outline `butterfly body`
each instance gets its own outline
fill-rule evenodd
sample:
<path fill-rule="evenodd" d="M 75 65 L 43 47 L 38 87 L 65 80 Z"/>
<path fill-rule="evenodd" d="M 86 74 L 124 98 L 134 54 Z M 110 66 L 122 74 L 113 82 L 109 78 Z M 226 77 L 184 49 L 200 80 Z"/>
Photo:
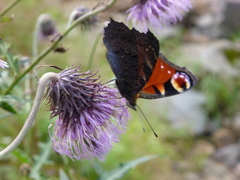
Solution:
<path fill-rule="evenodd" d="M 134 29 L 131 30 L 122 23 L 115 22 L 113 19 L 105 30 L 104 43 L 108 50 L 107 59 L 116 77 L 116 84 L 122 96 L 126 98 L 130 107 L 135 109 L 137 98 L 152 99 L 160 98 L 175 95 L 186 91 L 192 88 L 197 82 L 197 78 L 189 71 L 184 67 L 180 67 L 167 60 L 161 53 L 159 54 L 160 47 L 157 38 L 149 31 L 146 33 L 141 33 Z"/>

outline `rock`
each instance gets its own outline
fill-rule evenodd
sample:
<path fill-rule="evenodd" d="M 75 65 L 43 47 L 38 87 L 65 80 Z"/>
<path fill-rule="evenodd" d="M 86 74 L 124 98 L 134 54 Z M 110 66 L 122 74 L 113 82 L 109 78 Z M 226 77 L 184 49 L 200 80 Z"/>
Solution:
<path fill-rule="evenodd" d="M 240 137 L 240 112 L 237 112 L 233 118 L 232 122 L 232 126 L 233 130 L 237 133 L 238 137 Z"/>
<path fill-rule="evenodd" d="M 204 36 L 211 38 L 216 38 L 220 36 L 222 32 L 220 26 L 222 22 L 224 17 L 223 14 L 224 0 L 213 0 L 211 1 L 207 0 L 204 0 L 200 1 L 193 1 L 193 7 L 190 12 L 186 17 L 183 22 L 184 26 L 186 27 L 190 27 L 189 31 L 190 33 L 206 35 Z"/>
<path fill-rule="evenodd" d="M 227 180 L 228 175 L 229 177 L 230 172 L 228 168 L 222 164 L 214 161 L 215 160 L 209 159 L 205 161 L 202 167 L 202 175 L 203 173 L 202 177 L 204 177 L 201 179 L 208 180 Z"/>
<path fill-rule="evenodd" d="M 208 119 L 205 114 L 202 106 L 205 102 L 205 96 L 202 94 L 193 90 L 186 93 L 176 96 L 173 98 L 169 98 L 169 108 L 168 119 L 172 126 L 176 128 L 186 128 L 190 132 L 195 135 L 199 135 L 205 131 L 205 126 Z"/>
<path fill-rule="evenodd" d="M 184 44 L 181 48 L 182 56 L 181 54 L 180 59 L 183 63 L 184 61 L 190 64 L 201 64 L 202 68 L 203 69 L 207 72 L 211 72 L 217 74 L 221 74 L 223 71 L 226 76 L 237 77 L 238 77 L 240 73 L 238 68 L 230 64 L 228 60 L 224 54 L 224 50 L 232 45 L 231 41 L 225 40 L 215 40 L 217 41 L 195 44 L 197 43 L 189 43 L 185 45 Z"/>
<path fill-rule="evenodd" d="M 147 110 L 146 114 L 152 114 L 154 117 L 159 118 L 159 122 L 163 119 L 167 119 L 172 126 L 176 128 L 184 128 L 194 135 L 199 135 L 205 131 L 206 125 L 207 120 L 208 122 L 208 118 L 206 115 L 204 111 L 203 105 L 204 105 L 206 100 L 204 95 L 203 94 L 193 90 L 173 97 L 169 97 L 160 99 L 155 99 L 147 102 L 146 100 L 138 98 L 138 104 L 143 110 L 143 112 L 146 108 Z"/>
<path fill-rule="evenodd" d="M 215 148 L 213 144 L 207 141 L 201 140 L 202 141 L 198 141 L 194 146 L 193 149 L 193 153 L 201 156 L 202 155 L 206 156 L 210 156 L 214 154 L 215 150 Z"/>
<path fill-rule="evenodd" d="M 240 163 L 240 144 L 234 143 L 236 144 L 231 144 L 227 146 L 221 148 L 217 150 L 213 156 L 213 158 L 219 162 L 223 163 L 225 165 L 230 168 L 232 168 L 236 166 L 236 165 Z"/>
<path fill-rule="evenodd" d="M 184 178 L 186 180 L 201 180 L 202 178 L 196 173 L 192 172 L 188 172 L 188 174 L 187 172 Z"/>
<path fill-rule="evenodd" d="M 240 163 L 238 164 L 237 164 L 233 171 L 234 178 L 237 180 L 238 179 L 240 179 Z"/>
<path fill-rule="evenodd" d="M 231 35 L 235 32 L 238 32 L 240 28 L 240 19 L 239 21 L 240 13 L 240 0 L 203 0 L 201 1 L 193 1 L 193 7 L 184 19 L 183 23 L 185 27 L 189 28 L 189 33 L 195 38 L 189 38 L 196 40 L 196 37 L 201 37 L 195 34 L 201 34 L 203 38 L 205 36 L 211 39 L 215 38 L 224 37 Z"/>
<path fill-rule="evenodd" d="M 240 27 L 240 18 L 239 20 L 240 14 L 240 1 L 238 0 L 226 0 L 225 5 L 224 16 L 224 20 L 222 24 L 223 28 L 224 26 L 225 34 L 232 35 L 232 33 L 237 32 L 239 31 Z"/>
<path fill-rule="evenodd" d="M 215 144 L 217 148 L 221 148 L 230 144 L 231 144 L 235 143 L 236 137 L 234 133 L 230 130 L 226 128 L 223 128 L 219 129 L 215 132 L 213 133 L 212 138 L 213 143 Z"/>

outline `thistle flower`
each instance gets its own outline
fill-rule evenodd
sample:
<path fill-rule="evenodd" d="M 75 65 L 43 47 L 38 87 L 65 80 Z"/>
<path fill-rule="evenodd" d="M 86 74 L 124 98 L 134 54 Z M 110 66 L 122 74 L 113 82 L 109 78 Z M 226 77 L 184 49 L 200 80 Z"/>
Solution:
<path fill-rule="evenodd" d="M 5 68 L 9 67 L 7 63 L 7 62 L 4 61 L 0 59 L 0 66 L 1 68 Z"/>
<path fill-rule="evenodd" d="M 184 11 L 188 11 L 191 7 L 191 0 L 137 0 L 137 1 L 133 7 L 126 12 L 129 12 L 128 20 L 128 22 L 131 18 L 133 26 L 140 31 L 147 32 L 148 28 L 154 28 L 152 29 L 161 28 L 165 25 L 174 24 L 178 21 L 182 20 L 183 16 L 182 12 Z"/>
<path fill-rule="evenodd" d="M 129 116 L 126 105 L 125 99 L 119 98 L 120 94 L 116 89 L 108 87 L 98 82 L 99 78 L 92 78 L 96 73 L 87 72 L 83 73 L 79 72 L 81 68 L 69 68 L 63 71 L 59 75 L 59 80 L 55 82 L 50 83 L 47 93 L 49 109 L 51 112 L 51 117 L 59 116 L 54 124 L 54 132 L 51 136 L 54 150 L 61 154 L 66 155 L 73 159 L 84 160 L 96 157 L 100 158 L 104 157 L 112 147 L 112 142 L 118 142 L 121 134 L 125 132 Z"/>
<path fill-rule="evenodd" d="M 69 18 L 68 24 L 67 27 L 70 27 L 71 24 L 79 18 L 85 14 L 91 11 L 90 9 L 82 6 L 76 8 L 75 9 L 71 14 Z M 82 28 L 89 28 L 94 25 L 98 21 L 98 17 L 97 16 L 93 16 L 91 17 L 90 17 L 81 22 L 81 24 L 80 24 Z"/>
<path fill-rule="evenodd" d="M 51 16 L 47 14 L 44 14 L 40 15 L 37 21 L 36 25 L 36 29 L 39 41 L 40 40 L 47 39 L 52 36 L 55 36 L 59 34 L 56 28 L 54 20 L 50 17 Z"/>

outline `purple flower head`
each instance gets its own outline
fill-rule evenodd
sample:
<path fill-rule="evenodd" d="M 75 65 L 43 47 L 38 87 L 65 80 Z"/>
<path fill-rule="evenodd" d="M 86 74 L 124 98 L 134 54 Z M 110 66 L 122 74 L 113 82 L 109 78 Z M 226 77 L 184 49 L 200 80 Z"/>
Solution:
<path fill-rule="evenodd" d="M 129 11 L 128 22 L 131 18 L 133 26 L 137 29 L 144 32 L 147 32 L 148 28 L 161 28 L 165 25 L 174 24 L 178 21 L 182 20 L 183 16 L 182 12 L 184 11 L 188 11 L 191 7 L 191 0 L 138 0 L 132 8 L 127 11 L 128 13 Z"/>
<path fill-rule="evenodd" d="M 47 93 L 49 109 L 51 112 L 51 117 L 59 116 L 54 124 L 54 132 L 51 136 L 54 150 L 73 159 L 84 160 L 96 157 L 100 158 L 104 157 L 112 147 L 112 142 L 118 142 L 121 134 L 125 132 L 129 116 L 126 104 L 126 100 L 120 97 L 118 90 L 105 86 L 98 81 L 100 77 L 94 78 L 93 77 L 96 73 L 92 74 L 91 72 L 78 72 L 82 69 L 80 67 L 76 68 L 69 68 L 63 71 L 59 75 L 59 80 L 55 82 L 50 82 Z"/>
<path fill-rule="evenodd" d="M 54 20 L 47 14 L 43 14 L 41 15 L 40 15 L 37 21 L 38 37 L 40 40 L 45 39 L 47 39 L 52 36 L 57 36 L 59 34 L 56 28 Z"/>
<path fill-rule="evenodd" d="M 1 68 L 5 68 L 9 67 L 7 63 L 7 62 L 4 61 L 0 59 L 0 66 Z"/>

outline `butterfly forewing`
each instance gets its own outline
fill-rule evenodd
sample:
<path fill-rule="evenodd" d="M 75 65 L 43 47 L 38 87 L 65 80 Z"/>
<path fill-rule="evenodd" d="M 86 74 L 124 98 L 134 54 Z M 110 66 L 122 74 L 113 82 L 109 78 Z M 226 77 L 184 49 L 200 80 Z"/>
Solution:
<path fill-rule="evenodd" d="M 130 103 L 130 104 L 134 105 L 138 94 L 146 84 L 150 77 L 153 69 L 156 63 L 157 56 L 159 51 L 159 45 L 158 41 L 150 31 L 147 33 L 141 33 L 133 29 L 131 30 L 126 26 L 122 23 L 114 22 L 116 21 L 112 20 L 105 29 L 103 41 L 108 50 L 107 55 L 107 59 L 116 77 L 116 83 L 118 88 L 120 92 Z"/>
<path fill-rule="evenodd" d="M 146 33 L 141 33 L 137 31 L 134 29 L 131 30 L 134 32 L 136 38 L 138 53 L 138 72 L 139 78 L 138 76 L 138 81 L 143 81 L 144 85 L 147 83 L 151 75 L 156 63 L 159 52 L 159 45 L 158 41 L 153 34 L 149 31 L 145 34 Z M 138 90 L 137 94 L 139 92 Z M 141 89 L 143 88 L 142 86 Z"/>

